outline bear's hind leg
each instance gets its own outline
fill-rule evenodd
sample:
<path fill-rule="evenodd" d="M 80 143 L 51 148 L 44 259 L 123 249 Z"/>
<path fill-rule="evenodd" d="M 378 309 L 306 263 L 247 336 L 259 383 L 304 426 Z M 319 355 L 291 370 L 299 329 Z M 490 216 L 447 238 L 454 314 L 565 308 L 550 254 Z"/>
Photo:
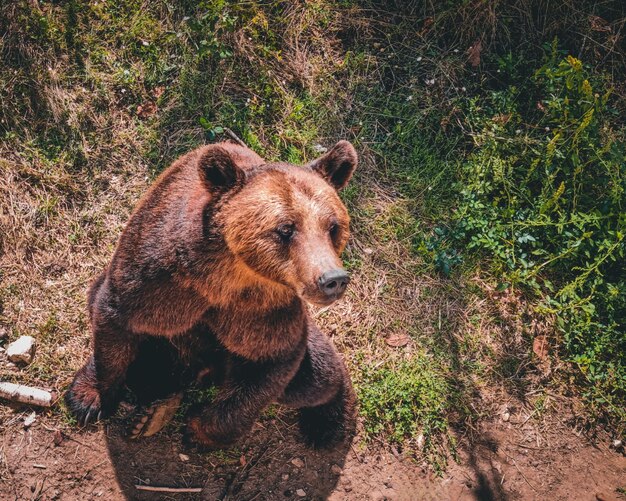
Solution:
<path fill-rule="evenodd" d="M 287 387 L 279 402 L 285 405 L 300 409 L 299 425 L 306 442 L 312 447 L 327 447 L 345 440 L 353 434 L 355 427 L 355 398 L 350 379 L 344 364 L 328 338 L 313 326 L 310 331 L 307 347 L 307 351 L 298 371 Z"/>

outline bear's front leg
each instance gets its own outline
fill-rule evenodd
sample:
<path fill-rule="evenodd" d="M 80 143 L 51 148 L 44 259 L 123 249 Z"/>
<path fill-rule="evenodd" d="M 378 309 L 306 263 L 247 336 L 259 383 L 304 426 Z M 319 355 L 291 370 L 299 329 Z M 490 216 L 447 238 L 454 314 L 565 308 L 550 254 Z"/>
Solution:
<path fill-rule="evenodd" d="M 204 407 L 192 410 L 188 419 L 185 440 L 206 449 L 228 448 L 248 433 L 264 408 L 277 400 L 295 373 L 302 357 L 302 350 L 285 360 L 261 362 L 254 362 L 235 356 L 229 361 L 227 372 L 217 394 L 211 403 Z"/>
<path fill-rule="evenodd" d="M 342 360 L 330 341 L 316 326 L 312 325 L 310 329 L 306 353 L 295 376 L 287 387 L 278 402 L 300 409 L 299 425 L 306 442 L 312 447 L 328 447 L 347 439 L 354 433 L 356 418 L 355 396 L 349 376 Z"/>
<path fill-rule="evenodd" d="M 120 390 L 124 382 L 128 368 L 136 356 L 139 339 L 136 335 L 114 325 L 93 321 L 94 354 L 89 360 L 76 374 L 65 397 L 65 401 L 69 409 L 81 425 L 85 425 L 92 421 L 96 421 L 113 413 L 117 407 Z"/>

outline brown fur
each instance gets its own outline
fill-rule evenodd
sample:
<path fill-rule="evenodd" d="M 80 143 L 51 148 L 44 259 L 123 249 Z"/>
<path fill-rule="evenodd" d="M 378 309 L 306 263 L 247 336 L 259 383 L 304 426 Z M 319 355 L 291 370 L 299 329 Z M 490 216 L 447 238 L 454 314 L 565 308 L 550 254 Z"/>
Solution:
<path fill-rule="evenodd" d="M 170 338 L 177 347 L 176 364 L 186 367 L 219 364 L 221 389 L 214 404 L 190 419 L 189 434 L 195 440 L 207 445 L 232 443 L 250 428 L 262 407 L 282 397 L 289 404 L 285 391 L 296 379 L 309 398 L 291 399 L 300 407 L 314 401 L 322 409 L 341 394 L 338 430 L 351 420 L 352 409 L 350 383 L 342 363 L 327 339 L 316 330 L 302 300 L 325 304 L 337 298 L 324 293 L 317 282 L 324 273 L 341 267 L 340 255 L 348 238 L 349 217 L 335 190 L 345 186 L 356 165 L 356 153 L 348 142 L 340 142 L 324 156 L 304 167 L 282 164 L 266 164 L 263 159 L 247 148 L 228 143 L 202 147 L 180 158 L 159 177 L 137 206 L 121 236 L 110 265 L 94 283 L 89 294 L 89 308 L 94 341 L 94 356 L 78 373 L 65 399 L 71 409 L 82 422 L 113 411 L 130 367 L 137 363 L 142 344 L 155 342 L 158 337 Z M 196 339 L 209 340 L 208 355 L 199 361 L 187 355 Z M 309 359 L 319 360 L 314 369 L 303 365 Z M 321 411 L 327 417 L 337 410 Z"/>

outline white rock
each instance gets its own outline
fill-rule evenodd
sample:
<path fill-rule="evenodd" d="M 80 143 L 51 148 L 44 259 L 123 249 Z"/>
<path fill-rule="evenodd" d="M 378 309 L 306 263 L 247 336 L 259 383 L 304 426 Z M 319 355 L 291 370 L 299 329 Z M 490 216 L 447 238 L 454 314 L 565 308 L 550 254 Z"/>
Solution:
<path fill-rule="evenodd" d="M 37 417 L 36 412 L 33 411 L 32 413 L 27 416 L 24 420 L 23 424 L 24 428 L 29 428 L 35 422 L 36 418 Z"/>
<path fill-rule="evenodd" d="M 425 438 L 423 434 L 419 434 L 416 440 L 417 449 L 421 451 L 423 449 L 425 441 Z"/>
<path fill-rule="evenodd" d="M 6 349 L 7 356 L 11 362 L 18 362 L 29 363 L 32 361 L 35 351 L 35 339 L 30 336 L 22 336 L 12 343 L 9 344 Z"/>
<path fill-rule="evenodd" d="M 184 462 L 186 462 L 190 460 L 190 457 L 188 455 L 181 453 L 179 455 L 180 460 Z"/>
<path fill-rule="evenodd" d="M 304 497 L 306 496 L 306 492 L 302 489 L 298 489 L 297 491 L 296 489 L 296 494 L 300 497 Z"/>
<path fill-rule="evenodd" d="M 510 413 L 508 412 L 504 412 L 502 415 L 502 419 L 504 422 L 508 422 L 510 419 Z"/>

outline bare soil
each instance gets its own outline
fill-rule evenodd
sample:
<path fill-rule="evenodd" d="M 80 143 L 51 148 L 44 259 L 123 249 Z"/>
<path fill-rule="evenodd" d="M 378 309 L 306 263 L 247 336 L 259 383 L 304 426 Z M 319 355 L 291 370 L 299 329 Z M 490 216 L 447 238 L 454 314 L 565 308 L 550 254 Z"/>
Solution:
<path fill-rule="evenodd" d="M 458 437 L 459 451 L 443 475 L 437 476 L 429 468 L 401 455 L 397 450 L 363 445 L 358 436 L 351 444 L 328 451 L 313 451 L 300 443 L 293 413 L 281 414 L 261 420 L 244 443 L 229 452 L 199 453 L 182 445 L 180 426 L 174 423 L 154 437 L 134 441 L 127 437 L 128 413 L 87 429 L 58 429 L 58 417 L 40 415 L 30 428 L 24 430 L 23 419 L 28 413 L 17 409 L 4 427 L 5 431 L 0 448 L 5 461 L 0 466 L 0 500 L 80 500 L 96 498 L 108 500 L 280 500 L 284 499 L 333 500 L 544 500 L 612 500 L 626 499 L 617 489 L 626 486 L 626 456 L 610 447 L 610 437 L 597 438 L 593 441 L 575 433 L 565 425 L 552 424 L 547 431 L 525 415 L 511 415 L 510 420 L 483 421 L 480 428 Z M 164 493 L 140 491 L 135 485 L 202 488 L 201 493 Z"/>

